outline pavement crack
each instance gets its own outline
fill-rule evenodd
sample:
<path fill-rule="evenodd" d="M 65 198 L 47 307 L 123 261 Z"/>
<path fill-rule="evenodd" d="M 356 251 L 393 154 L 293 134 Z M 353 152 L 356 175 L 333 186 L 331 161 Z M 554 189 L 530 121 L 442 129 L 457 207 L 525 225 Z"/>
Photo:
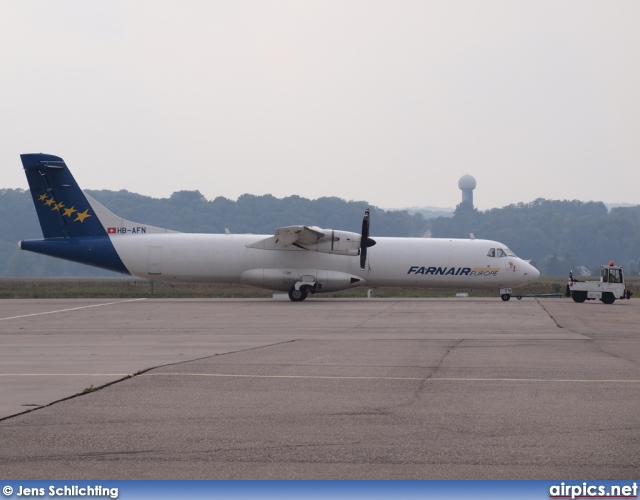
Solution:
<path fill-rule="evenodd" d="M 629 362 L 637 366 L 640 364 L 637 360 L 630 357 L 626 357 L 615 353 L 605 349 L 599 342 L 594 342 L 599 352 L 617 359 Z M 593 341 L 595 339 L 589 339 Z"/>
<path fill-rule="evenodd" d="M 380 408 L 373 408 L 365 411 L 365 409 L 358 411 L 343 412 L 331 413 L 328 415 L 333 416 L 388 416 L 394 414 L 390 409 Z"/>
<path fill-rule="evenodd" d="M 431 373 L 420 380 L 417 388 L 413 392 L 409 400 L 406 404 L 401 404 L 395 406 L 399 408 L 404 408 L 412 406 L 418 399 L 420 397 L 426 386 L 427 382 L 434 378 L 445 360 L 451 353 L 455 349 L 466 339 L 460 339 L 450 345 L 433 367 L 424 367 L 428 369 L 432 369 Z"/>
<path fill-rule="evenodd" d="M 389 306 L 379 311 L 371 317 L 368 318 L 361 323 L 352 328 L 357 329 L 359 329 L 382 314 L 395 307 L 399 302 L 395 301 L 397 302 L 392 302 Z"/>
<path fill-rule="evenodd" d="M 131 374 L 125 376 L 96 387 L 92 387 L 91 391 L 82 392 L 71 395 L 52 402 L 48 404 L 31 408 L 22 412 L 10 415 L 4 417 L 0 417 L 0 422 L 18 417 L 25 414 L 41 410 L 62 402 L 79 397 L 85 396 L 107 387 L 139 376 L 156 369 L 184 364 L 229 354 L 233 354 L 285 344 L 294 342 L 299 339 L 295 339 L 269 344 L 217 354 L 209 355 L 192 359 L 150 367 L 139 370 L 135 373 Z"/>
<path fill-rule="evenodd" d="M 117 451 L 90 452 L 74 455 L 80 457 L 92 457 L 111 456 L 124 455 L 122 456 L 143 454 L 152 453 L 156 453 L 160 450 L 149 449 L 151 450 L 124 451 L 123 450 Z"/>
<path fill-rule="evenodd" d="M 556 319 L 546 308 L 540 301 L 539 299 L 535 299 L 536 301 L 549 317 L 556 325 L 557 327 L 562 329 L 564 328 Z"/>
<path fill-rule="evenodd" d="M 435 365 L 431 374 L 426 378 L 427 380 L 435 377 L 442 365 L 444 361 L 451 353 L 455 349 L 461 345 L 466 339 L 459 339 L 452 345 L 448 348 Z"/>
<path fill-rule="evenodd" d="M 92 386 L 92 390 L 87 392 L 82 392 L 71 395 L 44 405 L 40 405 L 19 413 L 0 418 L 0 422 L 24 415 L 28 413 L 39 411 L 61 402 L 80 397 L 86 396 L 107 387 L 132 378 L 136 375 L 141 374 L 149 370 L 140 371 L 134 375 L 127 375 L 116 380 L 111 381 L 99 386 L 95 387 Z"/>

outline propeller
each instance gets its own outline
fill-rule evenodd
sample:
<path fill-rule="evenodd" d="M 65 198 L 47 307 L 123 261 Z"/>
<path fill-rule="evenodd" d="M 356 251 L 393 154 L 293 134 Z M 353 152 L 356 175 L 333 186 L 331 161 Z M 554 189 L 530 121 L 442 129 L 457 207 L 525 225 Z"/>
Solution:
<path fill-rule="evenodd" d="M 376 241 L 370 238 L 369 239 L 370 219 L 370 212 L 369 208 L 366 208 L 364 216 L 362 226 L 361 238 L 360 257 L 360 266 L 363 271 L 365 267 L 367 255 L 367 248 L 372 246 L 376 244 Z"/>

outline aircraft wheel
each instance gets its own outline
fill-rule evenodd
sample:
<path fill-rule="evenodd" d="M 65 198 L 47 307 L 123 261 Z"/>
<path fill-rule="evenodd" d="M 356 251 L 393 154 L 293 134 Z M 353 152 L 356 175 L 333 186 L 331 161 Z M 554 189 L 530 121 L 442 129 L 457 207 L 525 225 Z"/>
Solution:
<path fill-rule="evenodd" d="M 601 299 L 604 304 L 613 304 L 615 301 L 615 296 L 610 292 L 606 292 L 602 294 L 602 299 Z"/>
<path fill-rule="evenodd" d="M 295 302 L 299 302 L 304 301 L 307 297 L 308 293 L 306 289 L 300 289 L 296 290 L 294 286 L 289 290 L 288 294 L 291 301 Z"/>
<path fill-rule="evenodd" d="M 572 295 L 574 302 L 580 303 L 584 303 L 587 298 L 587 293 L 585 292 L 573 292 Z"/>
<path fill-rule="evenodd" d="M 505 300 L 505 302 L 510 300 L 511 296 L 510 294 L 502 294 L 501 297 L 504 302 Z"/>

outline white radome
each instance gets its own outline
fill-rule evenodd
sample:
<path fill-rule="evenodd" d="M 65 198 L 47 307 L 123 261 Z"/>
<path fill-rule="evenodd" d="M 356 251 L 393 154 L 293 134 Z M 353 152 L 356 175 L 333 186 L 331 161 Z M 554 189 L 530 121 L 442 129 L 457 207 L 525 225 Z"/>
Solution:
<path fill-rule="evenodd" d="M 475 189 L 477 184 L 475 178 L 469 174 L 465 175 L 460 178 L 458 183 L 459 189 L 471 189 L 471 190 Z"/>

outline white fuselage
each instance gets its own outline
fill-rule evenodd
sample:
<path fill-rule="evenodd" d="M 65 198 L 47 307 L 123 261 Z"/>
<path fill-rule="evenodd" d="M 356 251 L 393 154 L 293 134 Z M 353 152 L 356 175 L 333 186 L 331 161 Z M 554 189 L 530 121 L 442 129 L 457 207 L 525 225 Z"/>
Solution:
<path fill-rule="evenodd" d="M 360 269 L 358 257 L 313 252 L 293 247 L 289 250 L 247 249 L 247 245 L 270 236 L 245 234 L 241 235 L 170 233 L 136 234 L 110 235 L 113 246 L 131 274 L 141 278 L 170 282 L 199 283 L 244 283 L 275 290 L 288 290 L 298 281 L 312 280 L 324 285 L 317 291 L 329 291 L 349 288 L 353 286 L 474 289 L 490 289 L 522 286 L 536 279 L 540 274 L 532 265 L 514 256 L 489 257 L 490 249 L 505 248 L 502 244 L 491 240 L 466 239 L 393 238 L 375 237 L 376 245 L 369 249 L 365 270 Z"/>
<path fill-rule="evenodd" d="M 39 153 L 20 155 L 44 237 L 40 240 L 24 240 L 19 243 L 21 249 L 86 264 L 146 279 L 179 283 L 241 283 L 274 290 L 287 291 L 292 302 L 303 301 L 308 294 L 336 291 L 365 285 L 371 287 L 449 288 L 460 289 L 499 289 L 503 300 L 508 300 L 513 287 L 522 286 L 538 278 L 539 272 L 527 262 L 518 258 L 501 243 L 489 240 L 369 237 L 370 209 L 365 210 L 360 233 L 322 228 L 311 225 L 296 225 L 277 228 L 273 235 L 188 234 L 126 220 L 116 215 L 80 189 L 62 157 Z"/>

